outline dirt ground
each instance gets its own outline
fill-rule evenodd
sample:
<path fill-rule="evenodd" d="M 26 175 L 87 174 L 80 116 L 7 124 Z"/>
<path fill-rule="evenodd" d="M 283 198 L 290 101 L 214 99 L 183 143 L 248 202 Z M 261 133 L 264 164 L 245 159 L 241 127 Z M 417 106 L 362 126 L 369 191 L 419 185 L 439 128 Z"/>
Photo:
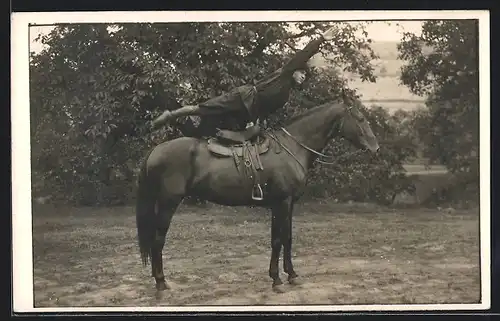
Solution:
<path fill-rule="evenodd" d="M 164 251 L 165 273 L 171 288 L 161 301 L 155 299 L 154 281 L 150 276 L 150 266 L 142 267 L 136 242 L 135 215 L 132 207 L 108 208 L 61 208 L 34 211 L 33 239 L 34 243 L 34 289 L 35 307 L 201 305 L 261 305 L 306 304 L 337 305 L 344 304 L 479 303 L 480 294 L 479 247 L 479 211 L 455 211 L 387 209 L 322 203 L 297 205 L 294 218 L 293 252 L 295 269 L 305 283 L 299 287 L 287 287 L 287 293 L 277 294 L 272 291 L 268 271 L 270 252 L 270 221 L 268 213 L 262 209 L 218 207 L 196 208 L 181 207 L 173 219 Z"/>

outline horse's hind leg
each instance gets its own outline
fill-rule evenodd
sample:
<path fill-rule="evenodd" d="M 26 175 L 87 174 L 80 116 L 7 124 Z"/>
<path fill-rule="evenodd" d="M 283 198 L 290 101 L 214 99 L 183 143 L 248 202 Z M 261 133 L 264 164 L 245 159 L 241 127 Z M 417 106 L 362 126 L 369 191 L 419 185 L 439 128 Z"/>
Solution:
<path fill-rule="evenodd" d="M 160 200 L 158 203 L 158 212 L 156 226 L 155 240 L 151 250 L 151 255 L 152 277 L 154 277 L 156 282 L 157 298 L 161 298 L 164 291 L 170 288 L 165 279 L 163 265 L 162 253 L 165 243 L 166 237 L 172 218 L 182 199 L 183 198 L 170 198 L 172 199 Z"/>
<path fill-rule="evenodd" d="M 269 275 L 273 281 L 272 287 L 274 291 L 280 293 L 284 292 L 283 283 L 279 276 L 279 261 L 282 245 L 281 234 L 281 228 L 282 230 L 284 211 L 283 213 L 282 207 L 277 204 L 271 208 L 272 212 L 271 231 L 271 256 L 269 268 Z"/>
<path fill-rule="evenodd" d="M 288 280 L 291 285 L 299 285 L 303 283 L 298 279 L 298 276 L 293 267 L 291 251 L 292 251 L 292 219 L 293 213 L 294 203 L 291 199 L 287 204 L 287 209 L 286 214 L 284 220 L 284 227 L 281 232 L 282 233 L 281 238 L 283 241 L 283 262 L 284 272 L 288 274 Z"/>

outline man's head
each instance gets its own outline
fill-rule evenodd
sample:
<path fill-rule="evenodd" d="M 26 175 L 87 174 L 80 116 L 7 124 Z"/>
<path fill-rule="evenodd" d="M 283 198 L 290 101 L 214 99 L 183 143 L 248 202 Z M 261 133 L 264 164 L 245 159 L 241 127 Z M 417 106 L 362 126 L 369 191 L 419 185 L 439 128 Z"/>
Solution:
<path fill-rule="evenodd" d="M 298 70 L 297 70 L 293 73 L 293 77 L 295 84 L 300 85 L 306 80 L 306 78 L 307 74 L 305 70 L 301 69 L 300 69 Z"/>

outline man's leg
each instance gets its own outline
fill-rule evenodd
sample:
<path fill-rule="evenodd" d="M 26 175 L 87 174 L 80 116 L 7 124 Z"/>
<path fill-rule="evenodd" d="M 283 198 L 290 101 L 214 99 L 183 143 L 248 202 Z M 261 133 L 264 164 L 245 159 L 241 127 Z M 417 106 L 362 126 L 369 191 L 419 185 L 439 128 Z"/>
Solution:
<path fill-rule="evenodd" d="M 174 119 L 184 116 L 197 115 L 199 112 L 199 107 L 198 105 L 194 105 L 192 106 L 184 106 L 178 109 L 170 111 L 171 110 L 167 110 L 161 115 L 154 120 L 153 119 L 152 126 L 153 128 L 157 128 L 166 123 Z"/>
<path fill-rule="evenodd" d="M 246 108 L 242 103 L 239 91 L 235 90 L 230 92 L 213 98 L 203 103 L 191 106 L 184 106 L 178 109 L 165 111 L 164 113 L 152 122 L 153 129 L 167 122 L 182 116 L 194 116 L 221 115 L 230 113 L 241 112 L 243 109 L 246 113 Z"/>

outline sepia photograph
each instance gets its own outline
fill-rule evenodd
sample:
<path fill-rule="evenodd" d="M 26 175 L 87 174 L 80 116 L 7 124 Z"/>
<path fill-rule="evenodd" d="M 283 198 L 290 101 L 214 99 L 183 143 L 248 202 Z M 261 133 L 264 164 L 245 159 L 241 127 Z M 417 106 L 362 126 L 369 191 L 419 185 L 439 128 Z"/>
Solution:
<path fill-rule="evenodd" d="M 12 18 L 12 170 L 13 312 L 170 311 L 195 312 L 252 311 L 369 311 L 478 310 L 490 308 L 490 131 L 489 16 L 487 11 L 182 11 L 13 13 Z"/>

